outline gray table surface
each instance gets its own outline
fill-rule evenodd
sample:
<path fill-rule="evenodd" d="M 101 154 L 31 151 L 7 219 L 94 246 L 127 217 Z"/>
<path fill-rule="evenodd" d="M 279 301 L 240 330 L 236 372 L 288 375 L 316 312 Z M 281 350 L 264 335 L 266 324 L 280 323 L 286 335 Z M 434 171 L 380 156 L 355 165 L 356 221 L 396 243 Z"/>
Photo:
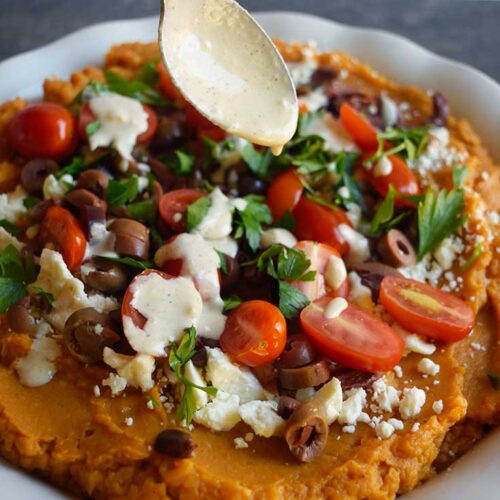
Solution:
<path fill-rule="evenodd" d="M 386 29 L 403 35 L 438 53 L 474 65 L 500 82 L 500 59 L 497 52 L 500 45 L 500 1 L 484 0 L 239 0 L 248 10 L 291 10 L 307 12 L 350 24 Z M 0 0 L 0 60 L 47 43 L 79 28 L 99 21 L 157 15 L 159 11 L 160 0 Z"/>

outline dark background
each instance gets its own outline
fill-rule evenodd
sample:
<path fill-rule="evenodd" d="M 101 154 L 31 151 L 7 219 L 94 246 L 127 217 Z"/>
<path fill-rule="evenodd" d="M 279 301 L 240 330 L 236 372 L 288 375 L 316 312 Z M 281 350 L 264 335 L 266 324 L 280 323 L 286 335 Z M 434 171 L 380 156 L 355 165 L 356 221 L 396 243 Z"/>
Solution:
<path fill-rule="evenodd" d="M 489 0 L 240 0 L 241 4 L 250 10 L 291 10 L 307 12 L 350 24 L 386 29 L 401 34 L 438 53 L 473 65 L 500 81 L 500 2 Z M 160 0 L 0 0 L 0 60 L 54 40 L 81 27 L 100 21 L 158 15 Z"/>

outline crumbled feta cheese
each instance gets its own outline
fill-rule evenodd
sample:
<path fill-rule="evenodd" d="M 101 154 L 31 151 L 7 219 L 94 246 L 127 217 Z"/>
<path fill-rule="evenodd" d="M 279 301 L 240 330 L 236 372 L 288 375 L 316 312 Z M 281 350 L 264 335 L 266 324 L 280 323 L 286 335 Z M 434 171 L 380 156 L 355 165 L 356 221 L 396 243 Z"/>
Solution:
<path fill-rule="evenodd" d="M 241 419 L 239 412 L 239 396 L 230 394 L 219 388 L 216 397 L 206 405 L 195 412 L 194 417 L 194 421 L 216 431 L 227 431 L 233 428 Z"/>
<path fill-rule="evenodd" d="M 399 114 L 397 105 L 395 101 L 386 95 L 382 93 L 381 98 L 382 116 L 384 123 L 385 127 L 391 127 L 397 124 Z"/>
<path fill-rule="evenodd" d="M 340 297 L 336 297 L 331 299 L 327 305 L 324 311 L 324 316 L 328 319 L 333 319 L 339 317 L 342 313 L 348 306 L 348 302 L 344 298 Z"/>
<path fill-rule="evenodd" d="M 347 425 L 342 427 L 342 431 L 345 433 L 347 433 L 351 434 L 355 432 L 356 428 L 356 426 L 354 425 Z"/>
<path fill-rule="evenodd" d="M 371 292 L 369 288 L 362 284 L 360 275 L 353 271 L 348 274 L 349 284 L 349 301 L 361 307 L 367 308 L 371 308 L 373 304 L 372 299 Z"/>
<path fill-rule="evenodd" d="M 390 418 L 386 421 L 396 430 L 403 430 L 404 428 L 404 424 L 401 420 L 394 418 Z"/>
<path fill-rule="evenodd" d="M 287 66 L 291 77 L 296 87 L 297 86 L 304 85 L 309 83 L 311 79 L 312 75 L 317 68 L 317 63 L 314 59 L 297 62 L 287 62 Z"/>
<path fill-rule="evenodd" d="M 138 352 L 155 356 L 164 355 L 165 348 L 172 341 L 177 342 L 182 338 L 185 329 L 197 325 L 202 311 L 202 300 L 192 281 L 182 276 L 167 280 L 155 273 L 137 277 L 132 284 L 129 289 L 132 294 L 131 306 L 146 318 L 143 328 L 138 327 L 130 316 L 123 316 L 124 332 L 132 347 Z"/>
<path fill-rule="evenodd" d="M 34 340 L 31 345 L 29 353 L 24 357 L 20 358 L 16 361 L 15 368 L 23 385 L 30 387 L 37 387 L 47 384 L 52 379 L 56 372 L 56 366 L 55 361 L 61 353 L 61 349 L 56 340 L 48 337 L 41 337 Z"/>
<path fill-rule="evenodd" d="M 345 392 L 347 399 L 343 402 L 338 419 L 340 424 L 350 424 L 352 425 L 356 423 L 360 417 L 366 404 L 366 391 L 362 388 L 355 388 Z"/>
<path fill-rule="evenodd" d="M 335 255 L 331 255 L 328 260 L 328 263 L 324 275 L 325 282 L 329 286 L 331 290 L 337 290 L 344 282 L 347 277 L 347 273 L 346 268 L 344 262 L 341 257 Z"/>
<path fill-rule="evenodd" d="M 396 327 L 396 330 L 404 335 L 405 347 L 405 352 L 407 353 L 414 352 L 419 354 L 428 355 L 432 355 L 436 350 L 436 345 L 426 342 L 423 338 L 418 335 L 414 334 L 408 334 L 400 328 Z"/>
<path fill-rule="evenodd" d="M 113 395 L 121 393 L 127 386 L 127 380 L 115 373 L 110 373 L 107 378 L 102 381 L 102 386 L 109 386 Z"/>
<path fill-rule="evenodd" d="M 415 422 L 412 426 L 411 428 L 411 432 L 413 433 L 417 432 L 420 428 L 420 424 L 419 422 Z"/>
<path fill-rule="evenodd" d="M 296 237 L 289 231 L 285 229 L 281 228 L 269 228 L 262 233 L 260 243 L 261 248 L 267 248 L 275 244 L 280 244 L 286 247 L 292 248 L 297 242 Z"/>
<path fill-rule="evenodd" d="M 3 251 L 7 246 L 11 245 L 18 250 L 20 250 L 25 246 L 19 240 L 8 232 L 2 227 L 0 225 L 0 251 Z"/>
<path fill-rule="evenodd" d="M 24 205 L 23 201 L 27 194 L 25 190 L 19 184 L 13 192 L 0 194 L 0 220 L 4 219 L 12 223 L 17 223 L 19 219 L 28 211 Z"/>
<path fill-rule="evenodd" d="M 144 392 L 150 390 L 154 384 L 152 377 L 155 367 L 155 361 L 153 357 L 146 354 L 138 354 L 134 356 L 130 356 L 117 353 L 108 347 L 105 347 L 103 353 L 103 359 L 106 364 L 116 370 L 119 376 L 125 379 L 128 386 L 139 388 Z"/>
<path fill-rule="evenodd" d="M 269 437 L 279 435 L 281 434 L 286 424 L 285 420 L 277 414 L 278 403 L 274 401 L 250 401 L 240 406 L 239 411 L 241 419 L 248 425 L 249 425 L 256 434 L 265 437 Z"/>
<path fill-rule="evenodd" d="M 437 375 L 440 371 L 440 365 L 428 358 L 422 358 L 419 362 L 417 366 L 419 372 L 428 375 L 433 376 Z"/>
<path fill-rule="evenodd" d="M 402 419 L 406 420 L 415 416 L 419 414 L 426 400 L 426 395 L 424 390 L 414 387 L 412 388 L 405 388 L 403 392 L 403 396 L 401 400 L 399 409 Z"/>
<path fill-rule="evenodd" d="M 53 295 L 54 299 L 53 307 L 49 312 L 45 314 L 45 317 L 57 330 L 62 331 L 65 323 L 68 317 L 77 310 L 88 307 L 93 307 L 100 312 L 108 312 L 118 307 L 117 301 L 111 297 L 106 297 L 100 294 L 86 295 L 83 282 L 74 277 L 68 269 L 61 254 L 57 252 L 46 248 L 43 251 L 40 258 L 40 272 L 36 280 L 30 287 L 31 290 L 38 287 Z"/>
<path fill-rule="evenodd" d="M 299 97 L 299 103 L 306 106 L 307 110 L 310 112 L 318 111 L 319 110 L 328 104 L 328 99 L 323 89 L 324 88 L 318 88 L 307 94 Z"/>
<path fill-rule="evenodd" d="M 130 160 L 132 159 L 131 153 L 137 141 L 137 137 L 146 131 L 148 127 L 148 116 L 143 106 L 138 100 L 113 93 L 105 93 L 93 98 L 88 101 L 90 107 L 96 118 L 100 122 L 100 126 L 89 138 L 89 143 L 92 151 L 99 147 L 114 147 L 123 158 Z"/>
<path fill-rule="evenodd" d="M 93 393 L 95 397 L 100 397 L 101 393 L 100 388 L 98 385 L 95 385 L 93 389 Z"/>
<path fill-rule="evenodd" d="M 134 419 L 132 417 L 129 417 L 125 418 L 125 425 L 128 426 L 132 426 L 134 422 Z"/>
<path fill-rule="evenodd" d="M 375 429 L 377 436 L 381 439 L 387 439 L 391 437 L 395 430 L 394 427 L 387 422 L 383 421 L 376 425 Z"/>
<path fill-rule="evenodd" d="M 396 408 L 399 406 L 399 398 L 400 392 L 394 387 L 387 385 L 386 382 L 385 377 L 382 377 L 374 382 L 372 385 L 373 393 L 373 400 L 377 403 L 381 410 L 388 412 L 392 412 Z"/>
<path fill-rule="evenodd" d="M 464 251 L 464 243 L 459 237 L 455 236 L 450 236 L 443 240 L 434 252 L 433 255 L 436 260 L 444 271 L 451 269 L 455 260 L 460 253 Z"/>
<path fill-rule="evenodd" d="M 438 400 L 434 402 L 432 406 L 433 411 L 437 414 L 441 414 L 443 410 L 443 402 L 442 400 Z"/>
<path fill-rule="evenodd" d="M 233 441 L 236 449 L 244 449 L 249 447 L 248 443 L 241 437 L 235 437 Z"/>
<path fill-rule="evenodd" d="M 62 176 L 59 180 L 54 177 L 56 176 L 52 175 L 47 176 L 44 182 L 43 187 L 43 195 L 45 200 L 51 199 L 56 201 L 62 199 L 69 190 L 74 184 L 74 180 L 72 176 L 68 174 Z"/>
<path fill-rule="evenodd" d="M 184 366 L 184 377 L 195 385 L 199 387 L 206 387 L 206 383 L 202 375 L 198 369 L 190 359 Z M 208 403 L 208 394 L 202 390 L 193 387 L 193 395 L 195 404 L 197 409 L 198 409 L 204 406 Z"/>
<path fill-rule="evenodd" d="M 207 349 L 208 358 L 206 369 L 206 378 L 211 382 L 213 386 L 229 394 L 238 396 L 242 404 L 255 400 L 263 399 L 265 395 L 262 386 L 258 380 L 249 369 L 233 364 L 222 350 L 218 348 Z"/>
<path fill-rule="evenodd" d="M 343 405 L 342 399 L 343 395 L 340 381 L 334 377 L 331 380 L 318 390 L 312 399 L 325 409 L 326 419 L 328 425 L 332 424 L 338 417 Z"/>
<path fill-rule="evenodd" d="M 347 253 L 347 259 L 348 263 L 357 263 L 366 261 L 370 256 L 370 252 L 369 241 L 365 236 L 351 228 L 348 224 L 341 224 L 337 227 L 339 232 L 349 245 L 349 249 Z"/>
<path fill-rule="evenodd" d="M 480 344 L 476 342 L 471 342 L 471 348 L 477 351 L 486 351 L 486 348 Z"/>
<path fill-rule="evenodd" d="M 402 378 L 403 374 L 403 373 L 402 369 L 400 365 L 396 365 L 393 369 L 394 372 L 397 378 Z"/>

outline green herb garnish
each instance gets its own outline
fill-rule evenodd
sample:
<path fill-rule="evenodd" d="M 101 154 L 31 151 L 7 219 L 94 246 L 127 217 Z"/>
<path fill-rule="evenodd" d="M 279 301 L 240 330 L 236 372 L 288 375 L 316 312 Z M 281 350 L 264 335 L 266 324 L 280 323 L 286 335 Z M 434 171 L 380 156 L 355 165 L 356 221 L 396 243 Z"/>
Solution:
<path fill-rule="evenodd" d="M 226 313 L 238 307 L 243 303 L 243 299 L 239 297 L 235 296 L 233 296 L 223 299 L 224 305 L 223 312 Z"/>
<path fill-rule="evenodd" d="M 99 120 L 94 120 L 86 125 L 85 130 L 88 137 L 92 135 L 100 129 L 102 124 Z"/>
<path fill-rule="evenodd" d="M 197 409 L 196 406 L 194 389 L 202 390 L 214 398 L 218 390 L 214 387 L 204 387 L 196 385 L 186 378 L 183 373 L 183 367 L 195 355 L 196 337 L 196 329 L 192 327 L 185 329 L 185 333 L 178 346 L 174 341 L 169 345 L 170 351 L 168 360 L 170 368 L 174 371 L 177 378 L 184 386 L 184 391 L 181 399 L 176 411 L 176 418 L 177 422 L 184 422 L 186 426 L 189 426 Z"/>
<path fill-rule="evenodd" d="M 74 178 L 78 177 L 85 167 L 84 160 L 80 157 L 74 157 L 71 163 L 65 167 L 55 173 L 54 176 L 59 181 L 64 175 L 70 175 Z"/>
<path fill-rule="evenodd" d="M 36 206 L 41 200 L 40 198 L 32 196 L 29 196 L 23 199 L 23 204 L 27 210 L 30 210 Z"/>
<path fill-rule="evenodd" d="M 168 167 L 172 170 L 178 175 L 182 175 L 183 176 L 191 174 L 195 165 L 196 157 L 192 154 L 188 152 L 181 150 L 175 150 L 174 154 L 169 159 L 165 160 Z"/>
<path fill-rule="evenodd" d="M 208 196 L 203 196 L 188 206 L 186 213 L 186 229 L 189 233 L 198 226 L 206 215 L 210 207 L 211 201 Z"/>
<path fill-rule="evenodd" d="M 475 247 L 473 251 L 467 260 L 461 265 L 460 270 L 462 273 L 467 271 L 471 268 L 478 258 L 482 255 L 483 251 L 483 247 L 481 243 L 478 243 Z"/>
<path fill-rule="evenodd" d="M 458 188 L 462 187 L 464 183 L 468 173 L 467 167 L 460 165 L 453 165 L 452 170 L 452 179 L 454 188 Z"/>
<path fill-rule="evenodd" d="M 166 106 L 166 101 L 159 92 L 154 89 L 144 81 L 135 79 L 127 80 L 116 73 L 106 70 L 105 75 L 107 83 L 107 90 L 129 97 L 136 99 L 145 104 L 156 106 Z"/>
<path fill-rule="evenodd" d="M 387 232 L 407 216 L 410 215 L 408 211 L 399 214 L 394 217 L 394 203 L 398 193 L 391 184 L 388 192 L 384 200 L 378 207 L 372 220 L 370 228 L 370 234 L 375 236 L 376 235 Z"/>
<path fill-rule="evenodd" d="M 284 281 L 279 281 L 279 307 L 284 316 L 289 319 L 296 317 L 302 309 L 310 304 L 310 300 L 299 290 L 292 285 Z"/>
<path fill-rule="evenodd" d="M 157 57 L 142 66 L 139 72 L 138 79 L 151 87 L 155 87 L 157 85 L 160 75 L 159 71 L 156 69 L 158 63 L 161 58 Z"/>
<path fill-rule="evenodd" d="M 250 142 L 243 147 L 241 154 L 242 158 L 249 167 L 252 172 L 259 178 L 264 179 L 268 176 L 269 171 L 273 158 L 271 150 L 266 148 L 263 152 L 258 152 Z"/>
<path fill-rule="evenodd" d="M 37 286 L 36 286 L 32 288 L 35 294 L 35 295 L 39 295 L 45 298 L 45 299 L 51 306 L 55 302 L 55 298 L 54 298 L 53 294 L 46 291 L 41 287 Z"/>
<path fill-rule="evenodd" d="M 423 200 L 418 205 L 418 230 L 419 234 L 418 257 L 419 260 L 438 246 L 440 242 L 460 228 L 465 222 L 467 217 L 463 213 L 465 206 L 463 189 L 455 189 L 448 191 L 444 189 L 438 193 L 432 188 L 426 192 Z"/>
<path fill-rule="evenodd" d="M 7 232 L 14 236 L 18 236 L 19 235 L 23 232 L 23 230 L 17 226 L 6 219 L 2 219 L 1 221 L 0 219 L 0 227 L 4 228 Z"/>
<path fill-rule="evenodd" d="M 283 214 L 273 225 L 275 227 L 282 228 L 292 232 L 295 230 L 296 224 L 295 218 L 292 213 L 288 210 L 286 210 Z"/>
<path fill-rule="evenodd" d="M 122 180 L 118 180 L 110 179 L 108 186 L 107 200 L 111 206 L 125 205 L 134 201 L 137 197 L 139 193 L 139 180 L 136 174 L 130 177 Z"/>
<path fill-rule="evenodd" d="M 215 250 L 219 258 L 220 266 L 221 271 L 225 274 L 228 274 L 228 269 L 226 256 L 227 255 L 222 252 L 216 249 Z"/>
<path fill-rule="evenodd" d="M 156 202 L 152 199 L 142 201 L 138 202 L 127 205 L 127 209 L 130 215 L 135 219 L 147 225 L 151 225 L 155 222 L 157 214 L 157 206 Z"/>
<path fill-rule="evenodd" d="M 233 218 L 234 227 L 235 227 L 233 236 L 237 239 L 245 237 L 250 247 L 254 252 L 259 248 L 261 235 L 263 231 L 262 224 L 271 224 L 272 220 L 272 216 L 263 196 L 253 195 L 248 195 L 243 198 L 246 202 L 246 207 L 242 210 L 236 208 Z"/>
<path fill-rule="evenodd" d="M 129 257 L 116 257 L 102 256 L 98 256 L 98 257 L 106 259 L 116 263 L 143 270 L 149 269 L 154 267 L 154 262 L 149 260 L 139 260 Z"/>

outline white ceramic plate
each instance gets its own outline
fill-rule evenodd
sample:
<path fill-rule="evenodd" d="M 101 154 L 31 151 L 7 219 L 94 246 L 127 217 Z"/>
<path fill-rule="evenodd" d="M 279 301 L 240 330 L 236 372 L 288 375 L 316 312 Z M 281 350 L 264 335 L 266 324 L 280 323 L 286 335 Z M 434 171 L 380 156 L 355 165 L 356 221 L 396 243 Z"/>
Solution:
<path fill-rule="evenodd" d="M 285 12 L 259 13 L 256 17 L 270 35 L 289 41 L 315 40 L 320 50 L 343 50 L 372 65 L 386 75 L 399 82 L 442 91 L 450 101 L 454 116 L 468 118 L 494 157 L 500 160 L 500 85 L 484 74 L 470 67 L 438 56 L 404 38 L 387 32 L 351 27 L 309 15 Z M 0 63 L 0 103 L 18 95 L 30 99 L 40 96 L 42 82 L 49 74 L 67 78 L 70 73 L 87 65 L 100 64 L 104 54 L 112 44 L 134 41 L 150 41 L 156 39 L 158 18 L 147 18 L 135 20 L 108 22 L 85 28 L 46 46 L 12 58 Z M 430 481 L 405 497 L 406 500 L 467 500 L 471 499 L 492 500 L 498 498 L 500 461 L 500 432 L 495 432 L 454 465 L 451 470 Z M 20 500 L 69 498 L 7 465 L 0 463 L 1 498 Z"/>

